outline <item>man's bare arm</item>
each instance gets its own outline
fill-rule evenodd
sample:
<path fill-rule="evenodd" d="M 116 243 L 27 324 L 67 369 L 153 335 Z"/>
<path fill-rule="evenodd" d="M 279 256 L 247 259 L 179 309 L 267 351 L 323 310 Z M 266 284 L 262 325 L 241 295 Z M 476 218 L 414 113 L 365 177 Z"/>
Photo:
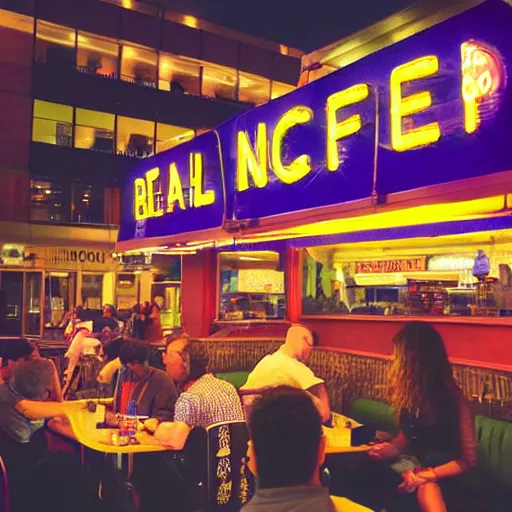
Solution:
<path fill-rule="evenodd" d="M 320 383 L 311 387 L 306 391 L 311 395 L 316 407 L 320 414 L 323 423 L 330 419 L 331 413 L 328 395 L 324 384 Z"/>
<path fill-rule="evenodd" d="M 22 400 L 15 405 L 17 411 L 29 420 L 41 420 L 57 416 L 65 415 L 69 409 L 64 402 L 49 402 L 25 400 Z"/>

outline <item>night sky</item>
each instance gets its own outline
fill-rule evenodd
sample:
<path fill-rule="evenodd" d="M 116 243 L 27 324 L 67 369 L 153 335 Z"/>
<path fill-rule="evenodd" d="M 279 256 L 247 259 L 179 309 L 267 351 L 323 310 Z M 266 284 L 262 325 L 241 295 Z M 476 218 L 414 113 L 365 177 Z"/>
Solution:
<path fill-rule="evenodd" d="M 415 0 L 147 0 L 168 7 L 173 10 L 205 19 L 211 22 L 307 51 L 316 49 L 350 34 L 415 3 Z"/>

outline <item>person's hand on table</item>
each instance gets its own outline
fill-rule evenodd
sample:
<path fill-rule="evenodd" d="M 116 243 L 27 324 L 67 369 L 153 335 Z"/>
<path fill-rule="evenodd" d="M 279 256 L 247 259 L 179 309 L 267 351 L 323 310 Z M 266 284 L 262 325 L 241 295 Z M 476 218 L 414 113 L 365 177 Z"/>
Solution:
<path fill-rule="evenodd" d="M 105 424 L 113 428 L 119 427 L 119 420 L 116 414 L 110 411 L 107 411 L 105 415 Z"/>
<path fill-rule="evenodd" d="M 393 444 L 388 442 L 379 443 L 372 446 L 368 453 L 370 457 L 374 460 L 384 460 L 391 459 L 399 455 L 399 451 Z"/>
<path fill-rule="evenodd" d="M 144 422 L 144 426 L 147 431 L 152 434 L 154 434 L 155 433 L 157 429 L 159 424 L 159 420 L 156 418 L 150 418 Z"/>

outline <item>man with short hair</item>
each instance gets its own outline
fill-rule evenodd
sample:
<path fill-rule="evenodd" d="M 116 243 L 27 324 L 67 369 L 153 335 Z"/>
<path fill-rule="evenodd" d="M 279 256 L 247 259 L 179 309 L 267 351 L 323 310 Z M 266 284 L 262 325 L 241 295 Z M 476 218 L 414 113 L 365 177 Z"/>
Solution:
<path fill-rule="evenodd" d="M 309 394 L 296 388 L 283 386 L 265 391 L 255 401 L 249 421 L 250 442 L 248 446 L 249 468 L 253 474 L 259 478 L 259 487 L 251 501 L 242 508 L 242 512 L 334 512 L 335 508 L 326 489 L 322 488 L 320 480 L 320 468 L 325 458 L 325 440 L 322 430 L 321 418 Z"/>
<path fill-rule="evenodd" d="M 166 372 L 174 381 L 178 389 L 190 374 L 190 357 L 188 348 L 190 343 L 188 337 L 182 335 L 182 336 L 172 339 L 167 342 L 166 347 L 162 355 L 162 361 L 165 367 Z"/>
<path fill-rule="evenodd" d="M 22 512 L 39 509 L 55 511 L 68 510 L 72 503 L 74 509 L 86 511 L 94 509 L 93 494 L 87 494 L 85 476 L 79 463 L 67 454 L 49 453 L 43 427 L 45 419 L 64 414 L 77 405 L 49 401 L 53 384 L 53 368 L 49 361 L 42 359 L 25 361 L 15 369 L 11 380 L 0 388 L 0 454 L 6 465 L 11 493 L 11 511 Z"/>
<path fill-rule="evenodd" d="M 328 396 L 323 380 L 315 376 L 311 369 L 307 366 L 314 344 L 313 335 L 306 327 L 296 324 L 289 327 L 287 332 L 285 342 L 275 353 L 266 356 L 258 363 L 250 374 L 245 385 L 241 387 L 240 392 L 243 397 L 246 410 L 250 410 L 252 403 L 263 390 L 280 386 L 289 386 L 307 391 L 311 396 L 319 412 L 323 422 L 327 422 L 331 415 Z"/>
<path fill-rule="evenodd" d="M 200 342 L 190 344 L 190 360 L 188 373 L 183 384 L 183 391 L 176 402 L 174 422 L 164 422 L 159 425 L 154 436 L 166 445 L 171 447 L 175 450 L 183 449 L 190 433 L 193 428 L 198 427 L 206 429 L 211 425 L 222 422 L 235 421 L 243 421 L 244 417 L 240 399 L 236 390 L 232 384 L 217 378 L 207 370 L 209 361 L 205 345 Z M 172 365 L 166 365 L 167 370 L 172 372 Z"/>

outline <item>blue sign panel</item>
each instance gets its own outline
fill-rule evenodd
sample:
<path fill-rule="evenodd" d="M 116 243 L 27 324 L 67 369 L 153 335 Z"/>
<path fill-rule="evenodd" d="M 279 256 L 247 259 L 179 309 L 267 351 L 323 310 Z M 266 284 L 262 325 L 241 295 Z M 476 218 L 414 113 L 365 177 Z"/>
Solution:
<path fill-rule="evenodd" d="M 149 238 L 170 236 L 181 233 L 197 231 L 221 226 L 224 218 L 224 204 L 223 181 L 218 139 L 215 132 L 208 132 L 186 143 L 142 161 L 140 167 L 127 177 L 122 199 L 122 220 L 118 240 L 122 241 L 137 238 Z"/>
<path fill-rule="evenodd" d="M 128 178 L 123 200 L 123 220 L 119 240 L 141 237 L 160 237 L 221 226 L 225 218 L 235 220 L 256 219 L 296 212 L 304 212 L 304 221 L 313 209 L 496 173 L 512 169 L 512 156 L 508 132 L 512 115 L 512 104 L 506 64 L 512 61 L 512 39 L 508 33 L 512 23 L 512 8 L 503 1 L 489 0 L 463 13 L 269 103 L 249 111 L 221 125 L 218 129 L 143 162 L 139 170 Z"/>
<path fill-rule="evenodd" d="M 384 195 L 512 169 L 512 154 L 507 132 L 512 111 L 512 95 L 505 96 L 507 75 L 504 58 L 512 59 L 512 41 L 506 28 L 512 23 L 512 9 L 502 1 L 490 1 L 408 39 L 373 54 L 275 101 L 245 113 L 220 128 L 227 180 L 228 208 L 236 219 L 259 218 L 347 202 L 376 195 Z"/>

